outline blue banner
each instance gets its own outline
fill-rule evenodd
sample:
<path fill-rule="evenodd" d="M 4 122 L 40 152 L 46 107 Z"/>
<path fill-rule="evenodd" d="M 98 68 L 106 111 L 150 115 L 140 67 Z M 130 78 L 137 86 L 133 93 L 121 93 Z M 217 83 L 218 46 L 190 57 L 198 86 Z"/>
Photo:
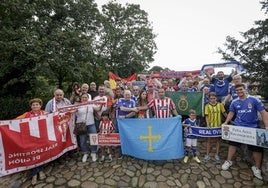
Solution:
<path fill-rule="evenodd" d="M 199 127 L 191 127 L 191 129 L 190 134 L 187 135 L 193 135 L 201 137 L 220 137 L 222 136 L 222 132 L 221 127 L 215 128 Z"/>
<path fill-rule="evenodd" d="M 120 136 L 122 153 L 128 155 L 138 158 L 148 160 L 165 160 L 176 159 L 184 157 L 184 149 L 183 144 L 182 133 L 181 118 L 178 116 L 171 118 L 166 118 L 136 119 L 117 119 L 118 123 Z"/>

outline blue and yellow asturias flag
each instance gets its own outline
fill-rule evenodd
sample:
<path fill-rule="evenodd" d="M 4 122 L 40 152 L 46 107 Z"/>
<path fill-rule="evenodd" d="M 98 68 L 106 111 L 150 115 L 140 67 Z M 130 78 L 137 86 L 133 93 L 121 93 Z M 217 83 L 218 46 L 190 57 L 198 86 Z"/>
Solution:
<path fill-rule="evenodd" d="M 179 116 L 171 118 L 166 118 L 158 119 L 160 118 L 142 119 L 117 119 L 118 123 L 120 136 L 122 153 L 128 155 L 138 158 L 148 160 L 167 160 L 176 159 L 184 157 L 184 151 L 182 133 L 181 118 Z"/>

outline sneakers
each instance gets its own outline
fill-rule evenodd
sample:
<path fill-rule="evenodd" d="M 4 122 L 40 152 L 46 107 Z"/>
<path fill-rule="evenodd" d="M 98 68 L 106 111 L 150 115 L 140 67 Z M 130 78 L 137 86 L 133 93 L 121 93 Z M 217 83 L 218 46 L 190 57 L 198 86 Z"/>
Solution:
<path fill-rule="evenodd" d="M 183 163 L 187 163 L 189 158 L 188 156 L 185 156 L 183 161 L 185 162 Z"/>
<path fill-rule="evenodd" d="M 111 155 L 109 155 L 106 161 L 108 162 L 112 162 L 112 160 L 113 160 Z"/>
<path fill-rule="evenodd" d="M 215 155 L 215 159 L 217 164 L 220 164 L 221 162 L 221 161 L 218 155 Z"/>
<path fill-rule="evenodd" d="M 199 159 L 197 156 L 193 158 L 197 163 L 201 163 L 200 159 Z"/>
<path fill-rule="evenodd" d="M 88 155 L 89 154 L 84 154 L 82 158 L 82 161 L 83 163 L 87 161 Z"/>
<path fill-rule="evenodd" d="M 232 165 L 232 161 L 226 160 L 222 166 L 222 170 L 228 170 Z"/>
<path fill-rule="evenodd" d="M 117 159 L 119 160 L 123 159 L 123 156 L 120 152 Z"/>
<path fill-rule="evenodd" d="M 97 159 L 96 153 L 91 153 L 92 160 L 94 163 Z"/>
<path fill-rule="evenodd" d="M 46 177 L 45 173 L 42 171 L 40 171 L 39 174 L 39 178 L 40 180 L 44 180 Z"/>
<path fill-rule="evenodd" d="M 261 180 L 263 179 L 261 175 L 261 170 L 254 166 L 251 167 L 253 168 L 251 168 L 255 177 Z"/>
<path fill-rule="evenodd" d="M 99 162 L 100 164 L 104 162 L 105 160 L 104 154 L 100 159 Z"/>
<path fill-rule="evenodd" d="M 209 161 L 210 159 L 211 158 L 207 155 L 205 155 L 204 159 L 202 161 L 205 163 Z"/>
<path fill-rule="evenodd" d="M 36 185 L 37 181 L 37 175 L 34 175 L 32 178 L 32 182 L 31 180 L 32 185 Z"/>

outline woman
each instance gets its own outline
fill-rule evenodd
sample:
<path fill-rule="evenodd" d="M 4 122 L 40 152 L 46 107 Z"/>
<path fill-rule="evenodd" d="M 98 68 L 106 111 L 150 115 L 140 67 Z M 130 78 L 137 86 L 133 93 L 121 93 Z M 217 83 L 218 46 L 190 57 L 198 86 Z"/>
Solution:
<path fill-rule="evenodd" d="M 148 108 L 147 103 L 148 105 L 148 95 L 146 91 L 145 90 L 141 90 L 139 96 L 137 104 L 136 102 L 137 113 L 137 117 L 140 118 L 148 118 L 152 117 L 152 113 L 151 112 Z"/>
<path fill-rule="evenodd" d="M 41 109 L 43 103 L 41 99 L 37 98 L 36 98 L 29 100 L 29 104 L 31 108 L 31 111 L 25 113 L 21 115 L 16 118 L 17 119 L 29 118 L 38 116 L 46 114 L 46 112 L 42 110 Z M 40 166 L 33 169 L 31 169 L 32 179 L 31 183 L 34 185 L 37 183 L 37 175 L 39 175 L 39 179 L 42 180 L 46 178 L 46 176 L 44 172 L 43 173 L 44 168 L 43 165 Z M 37 124 L 36 126 L 38 126 Z"/>
<path fill-rule="evenodd" d="M 80 87 L 78 83 L 79 82 L 74 82 L 72 88 L 72 93 L 70 99 L 71 104 L 75 104 L 81 102 L 81 94 Z"/>
<path fill-rule="evenodd" d="M 76 112 L 76 123 L 81 123 L 85 122 L 87 127 L 87 132 L 88 133 L 79 135 L 80 145 L 83 154 L 82 161 L 82 162 L 86 162 L 87 161 L 89 149 L 87 144 L 88 134 L 93 133 L 97 133 L 96 126 L 95 128 L 94 114 L 94 110 L 99 111 L 101 111 L 100 110 L 102 106 L 100 104 L 99 106 L 92 104 L 85 105 L 79 107 L 77 111 Z M 96 154 L 97 150 L 97 146 L 91 146 L 91 154 L 92 160 L 94 163 L 97 159 L 97 155 Z M 81 96 L 81 103 L 87 103 L 89 99 L 89 97 L 87 93 L 83 93 Z"/>

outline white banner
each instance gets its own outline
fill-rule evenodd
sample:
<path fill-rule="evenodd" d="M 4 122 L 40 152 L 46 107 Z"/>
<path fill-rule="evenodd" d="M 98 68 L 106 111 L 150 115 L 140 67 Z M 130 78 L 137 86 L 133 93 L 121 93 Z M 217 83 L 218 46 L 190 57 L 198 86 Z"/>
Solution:
<path fill-rule="evenodd" d="M 251 128 L 239 126 L 229 125 L 223 125 L 222 128 L 222 139 L 227 140 L 233 141 L 246 144 L 258 146 L 268 148 L 268 130 L 255 128 Z"/>

